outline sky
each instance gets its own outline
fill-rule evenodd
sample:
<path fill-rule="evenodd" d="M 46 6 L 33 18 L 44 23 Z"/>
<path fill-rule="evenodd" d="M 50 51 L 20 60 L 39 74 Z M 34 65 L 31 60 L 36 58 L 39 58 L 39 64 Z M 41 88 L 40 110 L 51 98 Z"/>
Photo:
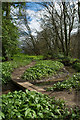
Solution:
<path fill-rule="evenodd" d="M 41 31 L 42 30 L 40 26 L 40 11 L 42 14 L 42 12 L 44 8 L 43 6 L 38 4 L 34 2 L 27 2 L 26 5 L 26 9 L 25 7 L 26 12 L 28 15 L 27 14 L 28 18 L 28 22 L 30 23 L 28 23 L 32 31 L 32 35 L 36 36 L 37 34 L 36 35 L 36 30 L 39 31 Z M 12 8 L 12 12 L 16 14 L 19 10 L 18 8 L 13 9 L 15 8 L 13 6 Z M 22 24 L 18 27 L 20 28 L 24 28 L 24 32 L 28 31 L 27 30 L 25 26 L 23 25 L 25 24 Z M 18 19 L 17 22 L 19 21 Z M 14 17 L 14 16 L 13 15 L 13 17 Z M 16 19 L 16 16 L 15 17 Z"/>
<path fill-rule="evenodd" d="M 27 5 L 28 6 L 27 9 L 31 10 L 36 12 L 42 10 L 44 7 L 39 4 L 37 3 L 39 2 L 28 2 Z"/>
<path fill-rule="evenodd" d="M 45 8 L 41 5 L 40 4 L 36 4 L 35 2 L 29 2 L 26 4 L 27 7 L 26 7 L 26 12 L 28 14 L 29 17 L 28 18 L 29 21 L 28 22 L 29 22 L 29 26 L 30 26 L 32 33 L 33 36 L 36 36 L 37 35 L 36 30 L 39 32 L 42 30 L 40 23 L 42 22 L 40 21 L 41 17 L 43 17 L 44 14 L 45 12 Z M 22 28 L 24 29 L 24 32 L 27 32 L 27 30 L 24 24 L 21 24 L 19 27 L 21 29 Z M 13 9 L 13 12 L 17 13 L 18 10 L 18 8 L 17 9 L 12 8 Z M 72 33 L 74 33 L 77 32 L 76 26 L 75 29 L 73 29 Z M 56 7 L 57 10 L 59 11 L 59 6 L 55 3 Z M 75 21 L 77 21 L 75 20 Z M 75 22 L 76 23 L 76 22 Z M 76 25 L 77 25 L 77 24 Z"/>

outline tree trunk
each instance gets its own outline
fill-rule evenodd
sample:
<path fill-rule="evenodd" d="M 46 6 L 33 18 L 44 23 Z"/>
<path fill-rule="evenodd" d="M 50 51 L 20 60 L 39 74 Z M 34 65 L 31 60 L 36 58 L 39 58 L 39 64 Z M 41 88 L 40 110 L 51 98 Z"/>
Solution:
<path fill-rule="evenodd" d="M 67 42 L 68 44 L 67 37 L 67 30 L 66 17 L 66 11 L 67 13 L 66 8 L 65 2 L 63 2 L 63 8 L 64 20 L 64 28 L 65 40 L 65 49 L 66 47 L 65 55 L 68 56 L 68 47 Z"/>
<path fill-rule="evenodd" d="M 9 20 L 10 14 L 10 3 L 8 1 L 6 4 L 6 16 Z"/>
<path fill-rule="evenodd" d="M 80 2 L 78 2 L 78 13 L 79 19 L 78 32 L 77 38 L 78 42 L 78 57 L 80 60 Z"/>

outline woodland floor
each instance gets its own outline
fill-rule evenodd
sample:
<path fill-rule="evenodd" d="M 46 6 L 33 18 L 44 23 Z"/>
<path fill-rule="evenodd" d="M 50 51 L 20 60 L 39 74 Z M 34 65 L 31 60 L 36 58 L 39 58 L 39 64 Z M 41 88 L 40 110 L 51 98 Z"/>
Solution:
<path fill-rule="evenodd" d="M 51 97 L 55 96 L 56 99 L 63 99 L 69 107 L 79 106 L 80 104 L 80 91 L 79 91 L 76 93 L 77 92 L 72 89 L 71 91 L 63 90 L 65 91 L 56 91 L 54 92 L 50 91 L 51 92 L 45 92 L 45 94 L 47 94 Z M 16 90 L 20 90 L 21 88 L 18 87 L 20 86 L 17 86 L 14 84 L 13 83 L 12 81 L 10 82 L 6 85 L 3 85 L 2 88 L 2 94 L 7 94 L 8 92 L 12 92 Z M 23 71 L 24 71 L 29 67 L 33 66 L 35 63 L 34 62 L 32 63 L 31 64 L 24 67 L 18 68 L 14 70 L 17 71 L 17 75 L 15 74 L 14 73 L 15 78 L 18 74 L 20 77 L 23 73 Z M 75 72 L 75 70 L 70 67 L 65 66 L 65 69 L 69 72 L 69 76 L 72 76 Z M 38 86 L 44 89 L 45 89 L 50 86 L 52 86 L 52 84 L 39 84 L 41 85 L 36 84 L 36 86 Z M 56 78 L 58 81 L 62 79 Z M 64 79 L 65 81 L 65 78 Z"/>

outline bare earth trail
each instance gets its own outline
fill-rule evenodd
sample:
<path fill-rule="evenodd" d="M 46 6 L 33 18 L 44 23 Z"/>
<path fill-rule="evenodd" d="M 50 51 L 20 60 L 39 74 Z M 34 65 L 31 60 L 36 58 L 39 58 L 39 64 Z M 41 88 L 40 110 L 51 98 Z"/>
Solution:
<path fill-rule="evenodd" d="M 80 90 L 77 94 L 73 89 L 72 91 L 68 91 L 64 90 L 65 91 L 51 92 L 53 91 L 48 92 L 44 89 L 45 87 L 44 88 L 45 85 L 40 86 L 34 85 L 31 83 L 21 79 L 21 77 L 25 70 L 29 68 L 30 67 L 34 66 L 35 64 L 35 62 L 31 62 L 30 64 L 23 67 L 17 68 L 13 71 L 12 76 L 12 82 L 8 84 L 8 85 L 3 88 L 3 92 L 1 93 L 5 94 L 3 93 L 8 93 L 9 91 L 13 92 L 11 91 L 20 90 L 21 89 L 25 91 L 25 89 L 27 89 L 31 91 L 34 91 L 41 92 L 41 93 L 49 95 L 50 97 L 55 96 L 56 99 L 60 99 L 58 98 L 65 100 L 66 104 L 70 107 L 74 107 L 76 105 L 80 105 Z M 75 71 L 73 70 L 72 74 L 74 74 Z M 46 85 L 47 87 L 50 85 Z"/>
<path fill-rule="evenodd" d="M 21 76 L 24 72 L 24 71 L 30 67 L 34 66 L 35 64 L 35 62 L 31 62 L 31 63 L 25 66 L 18 68 L 14 69 L 13 73 L 12 74 L 12 79 L 13 79 L 17 80 L 15 81 L 20 80 Z M 14 82 L 13 84 L 11 80 L 7 85 L 2 86 L 2 94 L 7 94 L 8 92 L 12 92 L 16 90 L 20 90 L 20 87 L 15 85 Z"/>

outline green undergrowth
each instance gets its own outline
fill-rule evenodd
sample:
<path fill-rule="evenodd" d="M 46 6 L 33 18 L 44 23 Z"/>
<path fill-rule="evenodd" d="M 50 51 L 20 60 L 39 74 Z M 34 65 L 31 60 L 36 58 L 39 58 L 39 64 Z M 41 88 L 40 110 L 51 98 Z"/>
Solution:
<path fill-rule="evenodd" d="M 73 66 L 74 69 L 78 72 L 80 72 L 80 63 L 75 63 Z"/>
<path fill-rule="evenodd" d="M 72 65 L 72 66 L 76 63 L 80 62 L 80 60 L 76 58 L 66 57 L 62 58 L 60 58 L 57 60 L 63 63 L 63 64 L 68 66 Z"/>
<path fill-rule="evenodd" d="M 80 111 L 78 107 L 73 108 L 75 109 L 70 108 L 70 109 L 66 107 L 65 102 L 62 100 L 61 99 L 55 100 L 55 98 L 49 98 L 48 96 L 37 92 L 31 91 L 26 90 L 26 92 L 19 91 L 11 92 L 13 93 L 9 92 L 8 94 L 4 94 L 1 96 L 2 102 L 2 107 L 0 103 L 0 105 L 2 109 L 2 112 L 0 112 L 0 118 L 2 118 L 2 120 L 21 120 L 34 119 L 38 119 L 55 120 L 80 120 L 79 117 L 80 119 Z"/>
<path fill-rule="evenodd" d="M 23 79 L 30 80 L 37 80 L 44 79 L 46 76 L 46 78 L 50 76 L 51 76 L 57 72 L 55 71 L 61 70 L 59 69 L 63 68 L 64 65 L 61 63 L 57 61 L 45 60 L 40 60 L 42 61 L 38 61 L 36 65 L 32 67 L 31 67 L 25 71 L 23 75 L 22 76 Z"/>
<path fill-rule="evenodd" d="M 62 62 L 64 65 L 71 66 L 78 72 L 80 72 L 80 59 L 68 57 L 61 57 L 63 58 L 59 58 L 58 61 Z"/>
<path fill-rule="evenodd" d="M 28 60 L 20 61 L 22 60 L 18 61 L 14 61 L 4 62 L 2 64 L 2 83 L 4 84 L 8 83 L 11 79 L 11 73 L 13 72 L 14 68 L 18 68 L 18 67 L 26 65 L 30 63 L 31 61 L 32 60 Z M 23 62 L 24 62 L 24 63 L 23 64 Z"/>
<path fill-rule="evenodd" d="M 41 55 L 37 55 L 39 56 L 31 55 L 21 54 L 17 54 L 15 55 L 11 58 L 15 60 L 15 61 L 20 59 L 24 59 L 22 60 L 26 59 L 24 60 L 29 59 L 35 61 L 42 60 L 43 58 L 43 56 Z"/>
<path fill-rule="evenodd" d="M 56 83 L 51 87 L 47 88 L 47 91 L 59 91 L 65 89 L 67 90 L 73 88 L 77 90 L 80 90 L 80 73 L 77 73 L 72 76 L 74 77 L 69 78 L 69 79 L 62 82 L 58 82 Z"/>
<path fill-rule="evenodd" d="M 11 73 L 13 72 L 14 68 L 16 68 L 27 65 L 28 64 L 32 61 L 35 60 L 33 61 L 37 61 L 43 58 L 41 57 L 43 56 L 31 56 L 22 54 L 18 54 L 13 57 L 11 58 L 14 60 L 5 62 L 2 63 L 2 82 L 3 84 L 7 84 L 11 79 Z M 0 64 L 1 64 L 1 63 L 0 62 Z"/>
<path fill-rule="evenodd" d="M 56 59 L 61 62 L 65 64 L 63 65 L 73 65 L 75 63 L 79 62 L 80 64 L 80 59 L 76 58 L 72 58 L 71 56 L 66 56 L 61 53 L 58 53 L 56 54 L 51 55 L 49 54 L 44 55 L 44 59 Z"/>

